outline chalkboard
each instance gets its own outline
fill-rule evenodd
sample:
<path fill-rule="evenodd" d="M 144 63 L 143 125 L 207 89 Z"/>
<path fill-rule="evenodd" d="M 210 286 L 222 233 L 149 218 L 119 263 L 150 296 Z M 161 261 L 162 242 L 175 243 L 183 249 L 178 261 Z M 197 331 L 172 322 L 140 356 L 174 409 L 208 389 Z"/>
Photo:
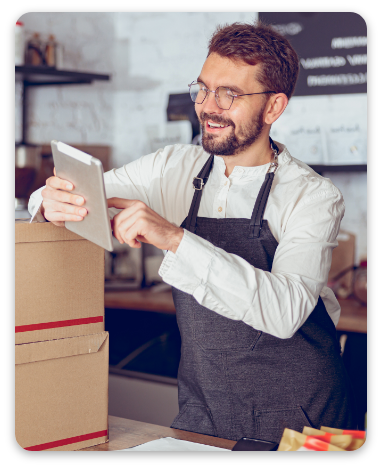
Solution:
<path fill-rule="evenodd" d="M 348 12 L 308 12 L 304 13 L 292 12 L 273 12 L 269 13 L 259 13 L 259 20 L 271 25 L 288 39 L 299 56 L 300 62 L 300 72 L 294 95 L 299 96 L 366 93 L 367 89 L 367 27 L 363 18 L 359 14 Z"/>

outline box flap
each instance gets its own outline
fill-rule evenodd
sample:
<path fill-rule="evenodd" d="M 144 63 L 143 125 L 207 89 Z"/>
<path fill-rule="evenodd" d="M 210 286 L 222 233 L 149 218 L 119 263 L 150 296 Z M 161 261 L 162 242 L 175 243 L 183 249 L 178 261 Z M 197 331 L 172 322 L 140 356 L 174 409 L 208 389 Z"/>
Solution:
<path fill-rule="evenodd" d="M 70 231 L 64 227 L 57 226 L 50 222 L 29 223 L 29 219 L 24 220 L 18 219 L 15 223 L 15 243 L 38 242 L 48 241 L 85 240 L 84 238 Z"/>
<path fill-rule="evenodd" d="M 40 342 L 16 345 L 15 360 L 16 365 L 34 362 L 65 357 L 98 352 L 108 336 L 108 332 L 103 332 L 99 334 L 60 339 Z"/>

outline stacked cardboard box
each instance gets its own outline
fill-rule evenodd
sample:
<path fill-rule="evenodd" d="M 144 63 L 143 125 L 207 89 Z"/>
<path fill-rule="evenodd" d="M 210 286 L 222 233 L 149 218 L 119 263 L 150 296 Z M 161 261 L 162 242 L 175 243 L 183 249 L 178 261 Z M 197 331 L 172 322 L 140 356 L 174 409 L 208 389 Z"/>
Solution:
<path fill-rule="evenodd" d="M 20 446 L 28 450 L 73 450 L 108 442 L 108 332 L 104 332 L 104 250 L 96 245 L 69 231 L 64 227 L 58 227 L 51 223 L 29 223 L 29 219 L 15 221 L 15 335 L 16 339 L 15 406 L 15 421 L 16 439 Z"/>

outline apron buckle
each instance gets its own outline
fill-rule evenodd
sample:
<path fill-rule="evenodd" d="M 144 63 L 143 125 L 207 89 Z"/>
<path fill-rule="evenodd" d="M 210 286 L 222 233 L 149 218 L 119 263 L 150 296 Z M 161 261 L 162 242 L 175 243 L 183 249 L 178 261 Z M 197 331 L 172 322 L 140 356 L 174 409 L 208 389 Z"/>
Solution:
<path fill-rule="evenodd" d="M 192 183 L 195 190 L 202 190 L 204 185 L 205 185 L 209 177 L 205 178 L 194 177 Z M 195 184 L 195 180 L 197 180 L 197 181 Z"/>
<path fill-rule="evenodd" d="M 257 238 L 259 237 L 262 226 L 262 222 L 258 225 L 250 225 L 250 233 L 249 238 Z"/>

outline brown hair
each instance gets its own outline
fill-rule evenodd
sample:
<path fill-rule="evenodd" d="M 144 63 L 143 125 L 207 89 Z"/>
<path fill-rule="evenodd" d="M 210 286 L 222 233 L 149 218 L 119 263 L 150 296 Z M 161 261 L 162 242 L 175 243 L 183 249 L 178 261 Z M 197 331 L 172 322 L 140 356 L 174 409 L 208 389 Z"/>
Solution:
<path fill-rule="evenodd" d="M 218 26 L 209 42 L 208 49 L 208 56 L 212 53 L 216 53 L 223 57 L 226 57 L 236 61 L 243 61 L 250 65 L 262 64 L 261 70 L 256 77 L 259 83 L 265 87 L 265 91 L 274 91 L 278 93 L 285 93 L 289 100 L 294 91 L 299 71 L 299 60 L 297 54 L 287 39 L 270 26 L 260 22 L 255 22 L 254 24 L 236 23 L 229 25 Z"/>

